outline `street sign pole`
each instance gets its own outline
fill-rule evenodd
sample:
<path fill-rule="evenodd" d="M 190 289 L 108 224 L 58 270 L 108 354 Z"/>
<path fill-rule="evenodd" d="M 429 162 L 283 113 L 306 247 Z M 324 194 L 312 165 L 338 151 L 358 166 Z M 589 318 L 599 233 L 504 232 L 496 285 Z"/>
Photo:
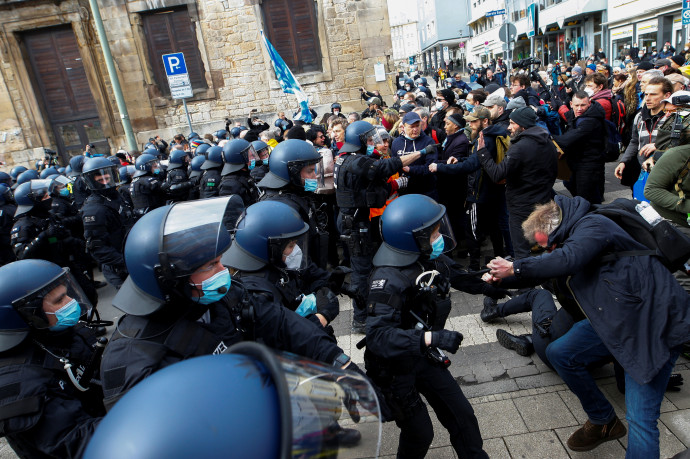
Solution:
<path fill-rule="evenodd" d="M 182 100 L 189 127 L 191 133 L 193 129 L 189 112 L 185 99 L 193 96 L 191 84 L 185 62 L 183 53 L 173 53 L 162 56 L 165 70 L 167 76 L 172 98 Z"/>

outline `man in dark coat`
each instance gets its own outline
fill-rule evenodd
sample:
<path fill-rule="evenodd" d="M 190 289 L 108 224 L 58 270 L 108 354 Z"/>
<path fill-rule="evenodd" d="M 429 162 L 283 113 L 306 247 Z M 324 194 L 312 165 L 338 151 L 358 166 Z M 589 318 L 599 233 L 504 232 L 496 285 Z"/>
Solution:
<path fill-rule="evenodd" d="M 572 173 L 569 181 L 564 184 L 573 196 L 581 196 L 593 204 L 599 204 L 603 201 L 604 186 L 605 160 L 603 156 L 606 140 L 604 108 L 599 104 L 590 102 L 590 99 L 585 92 L 578 92 L 572 98 L 572 110 L 566 113 L 566 118 L 569 128 L 565 134 L 553 138 L 564 151 L 566 160 Z"/>
<path fill-rule="evenodd" d="M 514 110 L 510 115 L 511 146 L 506 153 L 505 159 L 499 165 L 495 162 L 491 153 L 484 146 L 484 137 L 480 134 L 477 147 L 479 159 L 488 176 L 496 183 L 506 180 L 506 199 L 509 216 L 510 235 L 516 258 L 529 257 L 531 246 L 522 233 L 521 225 L 537 204 L 545 203 L 552 199 L 553 193 L 552 188 L 557 175 L 557 156 L 556 149 L 549 137 L 549 133 L 544 129 L 536 125 L 537 115 L 531 107 L 523 107 Z"/>
<path fill-rule="evenodd" d="M 680 347 L 690 334 L 690 298 L 657 257 L 642 255 L 627 256 L 622 252 L 647 249 L 611 220 L 599 214 L 589 213 L 590 204 L 582 198 L 555 197 L 555 201 L 537 207 L 523 225 L 525 234 L 548 251 L 543 255 L 510 262 L 497 258 L 490 263 L 492 280 L 514 276 L 518 279 L 532 279 L 536 284 L 549 277 L 569 278 L 567 283 L 577 303 L 587 317 L 573 326 L 568 333 L 549 345 L 546 352 L 549 361 L 580 401 L 589 419 L 567 442 L 569 448 L 576 451 L 588 451 L 602 443 L 624 436 L 627 430 L 618 419 L 612 406 L 597 386 L 586 367 L 591 363 L 612 355 L 625 370 L 626 416 L 630 430 L 627 447 L 627 457 L 659 457 L 659 434 L 657 422 L 664 393 Z M 607 253 L 619 253 L 618 257 L 600 258 Z"/>
<path fill-rule="evenodd" d="M 444 89 L 436 91 L 436 97 L 435 106 L 437 110 L 433 117 L 430 118 L 429 126 L 433 131 L 438 142 L 441 143 L 446 139 L 447 133 L 445 130 L 444 126 L 446 122 L 446 114 L 450 107 L 457 107 L 455 100 L 455 93 L 449 89 Z"/>

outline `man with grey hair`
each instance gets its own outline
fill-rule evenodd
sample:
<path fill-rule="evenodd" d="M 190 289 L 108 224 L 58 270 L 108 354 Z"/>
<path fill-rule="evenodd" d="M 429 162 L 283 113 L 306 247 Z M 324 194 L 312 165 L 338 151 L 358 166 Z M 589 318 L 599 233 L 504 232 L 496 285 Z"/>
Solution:
<path fill-rule="evenodd" d="M 510 112 L 506 110 L 507 104 L 503 96 L 504 92 L 500 89 L 489 95 L 485 101 L 481 104 L 487 108 L 488 108 L 491 115 L 491 121 L 493 125 L 498 125 L 507 130 L 510 121 L 509 116 Z"/>

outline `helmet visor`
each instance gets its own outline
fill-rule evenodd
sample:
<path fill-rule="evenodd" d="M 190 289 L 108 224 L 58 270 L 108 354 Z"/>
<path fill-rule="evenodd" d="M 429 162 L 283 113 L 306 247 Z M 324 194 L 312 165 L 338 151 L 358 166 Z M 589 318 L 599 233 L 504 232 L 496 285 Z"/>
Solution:
<path fill-rule="evenodd" d="M 46 195 L 50 195 L 54 187 L 53 179 L 40 179 L 38 180 L 30 180 L 30 196 L 32 200 L 36 202 L 40 201 L 44 199 Z"/>
<path fill-rule="evenodd" d="M 96 190 L 113 188 L 117 186 L 120 181 L 119 172 L 117 166 L 111 165 L 103 168 L 95 169 L 83 174 L 82 175 L 89 189 Z"/>
<path fill-rule="evenodd" d="M 318 188 L 325 188 L 325 176 L 333 176 L 333 162 L 331 162 L 330 169 L 328 172 L 325 168 L 323 158 L 322 158 L 316 163 L 314 172 L 316 176 L 317 184 Z"/>
<path fill-rule="evenodd" d="M 62 273 L 43 286 L 14 301 L 12 305 L 23 319 L 32 327 L 36 329 L 48 329 L 57 323 L 57 317 L 55 312 L 74 300 L 79 304 L 81 310 L 80 317 L 92 310 L 92 305 L 71 273 L 68 268 L 63 268 Z"/>
<path fill-rule="evenodd" d="M 171 270 L 165 277 L 172 278 L 178 278 L 192 274 L 198 267 L 222 254 L 229 248 L 231 240 L 230 233 L 234 228 L 237 220 L 244 210 L 243 202 L 238 195 L 178 203 L 173 206 L 167 216 L 164 224 L 162 245 L 159 254 L 162 270 Z"/>
<path fill-rule="evenodd" d="M 254 146 L 250 144 L 248 148 L 243 151 L 242 153 L 245 159 L 245 163 L 249 166 L 252 161 L 256 162 L 260 160 L 260 156 L 258 152 L 255 150 Z"/>
<path fill-rule="evenodd" d="M 440 253 L 446 253 L 454 249 L 456 245 L 456 241 L 453 232 L 447 213 L 444 214 L 438 221 L 419 229 L 412 231 L 422 254 L 429 256 L 433 251 L 433 244 L 439 237 L 443 237 L 443 247 Z"/>
<path fill-rule="evenodd" d="M 271 251 L 272 261 L 276 266 L 283 267 L 289 270 L 301 270 L 307 267 L 308 263 L 308 243 L 309 233 L 308 226 L 305 230 L 292 234 L 282 235 L 277 238 L 269 237 L 269 246 Z"/>
<path fill-rule="evenodd" d="M 374 146 L 382 145 L 383 143 L 381 136 L 376 128 L 374 128 L 369 131 L 361 135 L 361 142 L 363 146 L 373 145 Z"/>

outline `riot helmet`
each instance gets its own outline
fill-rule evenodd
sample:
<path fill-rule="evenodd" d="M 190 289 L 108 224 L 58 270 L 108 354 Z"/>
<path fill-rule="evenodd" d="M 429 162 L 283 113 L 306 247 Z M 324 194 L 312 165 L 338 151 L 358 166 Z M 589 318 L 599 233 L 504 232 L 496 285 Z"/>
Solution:
<path fill-rule="evenodd" d="M 157 158 L 158 159 L 160 159 L 160 151 L 156 148 L 152 146 L 152 147 L 145 149 L 142 153 L 142 155 L 151 155 Z"/>
<path fill-rule="evenodd" d="M 147 377 L 124 395 L 100 422 L 85 451 L 84 459 L 115 459 L 124 456 L 134 459 L 149 457 L 234 457 L 288 459 L 292 457 L 379 457 L 381 442 L 381 416 L 377 398 L 371 383 L 361 374 L 331 366 L 289 353 L 272 350 L 261 344 L 246 341 L 235 344 L 219 355 L 209 355 L 188 359 L 166 367 Z M 339 430 L 337 423 L 346 424 L 361 432 L 362 441 L 355 447 L 345 450 L 333 432 Z"/>
<path fill-rule="evenodd" d="M 255 141 L 251 142 L 254 149 L 258 155 L 259 159 L 255 165 L 258 166 L 260 162 L 263 164 L 267 164 L 270 152 L 270 148 L 268 144 L 260 139 Z"/>
<path fill-rule="evenodd" d="M 188 173 L 189 178 L 196 178 L 202 175 L 203 171 L 202 172 L 201 166 L 204 164 L 205 160 L 204 156 L 195 156 L 192 160 L 190 164 L 190 169 L 189 175 Z"/>
<path fill-rule="evenodd" d="M 9 187 L 11 187 L 12 183 L 12 179 L 11 175 L 3 171 L 0 171 L 0 184 L 4 184 L 8 186 Z"/>
<path fill-rule="evenodd" d="M 421 257 L 425 259 L 433 259 L 442 253 L 450 251 L 455 247 L 455 238 L 444 206 L 424 195 L 412 194 L 397 198 L 387 206 L 380 220 L 380 230 L 383 242 L 373 259 L 374 266 L 406 266 L 416 261 Z"/>
<path fill-rule="evenodd" d="M 11 203 L 14 202 L 13 194 L 12 193 L 11 188 L 7 185 L 3 183 L 0 183 L 0 205 L 3 205 L 7 203 Z"/>
<path fill-rule="evenodd" d="M 317 180 L 316 170 L 322 162 L 321 156 L 314 148 L 314 147 L 305 141 L 297 139 L 288 139 L 277 145 L 272 151 L 268 161 L 269 171 L 259 183 L 258 186 L 266 188 L 279 189 L 291 184 L 298 188 L 305 188 L 306 179 Z M 314 172 L 304 169 L 310 166 L 314 166 Z M 322 166 L 319 170 L 323 170 Z"/>
<path fill-rule="evenodd" d="M 269 264 L 282 269 L 299 270 L 305 268 L 308 263 L 308 247 L 309 225 L 303 221 L 299 213 L 287 204 L 277 201 L 261 201 L 248 207 L 242 216 L 238 221 L 232 245 L 220 261 L 224 264 L 243 271 L 257 271 Z"/>
<path fill-rule="evenodd" d="M 28 169 L 24 166 L 16 166 L 10 170 L 10 175 L 12 179 L 15 183 L 19 175 Z"/>
<path fill-rule="evenodd" d="M 30 329 L 57 332 L 67 329 L 76 324 L 78 320 L 94 309 L 68 268 L 63 268 L 51 262 L 38 259 L 26 259 L 13 262 L 0 268 L 0 351 L 5 351 L 19 344 L 28 334 Z"/>
<path fill-rule="evenodd" d="M 219 140 L 226 139 L 228 138 L 228 132 L 224 129 L 221 129 L 213 133 L 213 135 Z"/>
<path fill-rule="evenodd" d="M 221 174 L 226 175 L 243 169 L 256 162 L 259 158 L 252 144 L 243 139 L 232 139 L 223 146 L 223 159 L 224 165 Z"/>
<path fill-rule="evenodd" d="M 230 232 L 244 209 L 242 199 L 236 195 L 182 202 L 158 208 L 142 216 L 132 228 L 126 240 L 124 256 L 129 276 L 113 300 L 113 305 L 126 313 L 136 315 L 147 315 L 159 309 L 174 297 L 200 302 L 200 295 L 196 297 L 188 278 L 203 265 L 217 258 L 227 250 L 231 242 Z M 216 292 L 227 293 L 228 287 L 224 285 L 225 290 Z"/>
<path fill-rule="evenodd" d="M 285 131 L 289 125 L 289 122 L 286 120 L 279 118 L 276 121 L 275 119 L 274 126 L 275 126 L 281 129 L 281 131 Z"/>
<path fill-rule="evenodd" d="M 205 158 L 206 153 L 211 147 L 212 146 L 206 143 L 202 143 L 195 149 L 194 154 L 196 156 L 202 156 Z"/>
<path fill-rule="evenodd" d="M 187 163 L 187 159 L 188 157 L 187 153 L 182 150 L 175 150 L 170 154 L 168 163 L 167 170 L 171 170 L 179 168 L 183 168 Z"/>
<path fill-rule="evenodd" d="M 156 174 L 160 173 L 160 164 L 157 156 L 152 155 L 145 153 L 136 158 L 135 165 L 136 171 L 132 177 L 137 177 L 142 176 L 148 174 Z"/>
<path fill-rule="evenodd" d="M 342 112 L 342 108 L 341 104 L 336 102 L 337 103 L 333 103 L 330 108 L 331 108 L 331 114 L 332 112 L 335 116 L 336 115 Z M 335 111 L 336 110 L 339 112 L 335 113 Z"/>
<path fill-rule="evenodd" d="M 118 169 L 119 173 L 119 176 L 120 180 L 118 184 L 119 186 L 130 183 L 132 178 L 128 170 L 128 166 L 123 166 Z"/>
<path fill-rule="evenodd" d="M 85 161 L 85 157 L 81 155 L 77 156 L 71 157 L 69 164 L 71 168 L 71 173 L 68 175 L 71 177 L 76 177 L 81 175 Z"/>
<path fill-rule="evenodd" d="M 93 191 L 101 191 L 111 189 L 115 189 L 120 181 L 118 167 L 112 164 L 108 159 L 101 157 L 95 157 L 89 159 L 84 163 L 81 175 L 88 188 Z"/>
<path fill-rule="evenodd" d="M 233 127 L 230 132 L 230 134 L 232 137 L 233 138 L 240 138 L 241 132 L 247 130 L 248 130 L 248 128 L 244 126 L 241 126 L 237 127 Z"/>
<path fill-rule="evenodd" d="M 202 164 L 201 169 L 206 170 L 216 168 L 220 168 L 223 164 L 223 149 L 219 146 L 212 146 L 206 153 L 206 161 Z"/>
<path fill-rule="evenodd" d="M 31 180 L 35 180 L 40 178 L 38 171 L 30 169 L 21 173 L 17 178 L 16 182 L 13 186 L 13 190 L 20 185 L 27 182 Z"/>
<path fill-rule="evenodd" d="M 57 196 L 68 197 L 70 193 L 68 186 L 71 182 L 68 178 L 63 176 L 58 175 L 49 179 L 52 180 L 51 193 L 52 196 Z"/>
<path fill-rule="evenodd" d="M 382 140 L 376 128 L 368 122 L 360 120 L 350 124 L 347 126 L 345 134 L 345 142 L 339 152 L 354 153 L 365 153 L 370 146 L 373 147 L 382 144 Z"/>
<path fill-rule="evenodd" d="M 49 176 L 54 175 L 59 175 L 59 174 L 58 170 L 54 167 L 51 166 L 43 170 L 40 174 L 39 178 L 42 179 L 47 179 Z"/>
<path fill-rule="evenodd" d="M 121 165 L 122 167 L 122 163 L 119 157 L 115 156 L 111 156 L 107 158 L 110 162 L 119 168 Z"/>
<path fill-rule="evenodd" d="M 18 206 L 15 213 L 15 217 L 25 214 L 35 207 L 40 210 L 46 213 L 50 210 L 52 200 L 51 196 L 53 189 L 53 180 L 47 179 L 35 179 L 18 185 L 14 193 L 14 198 Z"/>
<path fill-rule="evenodd" d="M 57 169 L 59 174 L 62 175 L 66 175 L 66 168 L 64 167 L 60 167 Z"/>
<path fill-rule="evenodd" d="M 198 133 L 191 131 L 187 137 L 188 142 L 189 141 L 193 141 L 192 140 L 200 138 L 200 136 Z"/>

